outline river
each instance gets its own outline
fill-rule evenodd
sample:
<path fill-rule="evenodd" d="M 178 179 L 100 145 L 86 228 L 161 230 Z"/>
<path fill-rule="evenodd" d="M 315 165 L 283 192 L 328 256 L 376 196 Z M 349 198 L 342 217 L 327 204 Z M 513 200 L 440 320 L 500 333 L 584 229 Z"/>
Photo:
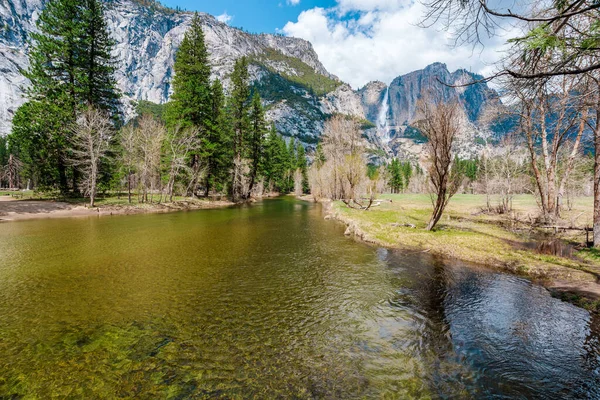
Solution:
<path fill-rule="evenodd" d="M 343 236 L 344 226 L 323 219 L 320 206 L 286 197 L 241 207 L 180 213 L 14 222 L 0 224 L 0 398 L 23 397 L 113 398 L 118 397 L 165 398 L 487 398 L 559 399 L 600 398 L 600 331 L 597 320 L 584 310 L 551 297 L 546 290 L 521 278 L 454 261 L 446 263 L 427 254 L 374 248 Z"/>

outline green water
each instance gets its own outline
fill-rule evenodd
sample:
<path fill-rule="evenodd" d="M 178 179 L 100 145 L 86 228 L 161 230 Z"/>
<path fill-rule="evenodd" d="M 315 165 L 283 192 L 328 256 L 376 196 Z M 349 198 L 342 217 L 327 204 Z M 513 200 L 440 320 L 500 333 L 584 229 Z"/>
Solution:
<path fill-rule="evenodd" d="M 598 335 L 595 321 L 583 310 L 549 297 L 545 290 L 522 279 L 456 263 L 445 264 L 429 256 L 373 248 L 344 237 L 342 225 L 322 219 L 320 206 L 285 198 L 244 207 L 183 213 L 78 219 L 26 221 L 0 224 L 0 397 L 47 398 L 51 396 L 73 398 L 442 398 L 596 398 L 600 395 Z"/>

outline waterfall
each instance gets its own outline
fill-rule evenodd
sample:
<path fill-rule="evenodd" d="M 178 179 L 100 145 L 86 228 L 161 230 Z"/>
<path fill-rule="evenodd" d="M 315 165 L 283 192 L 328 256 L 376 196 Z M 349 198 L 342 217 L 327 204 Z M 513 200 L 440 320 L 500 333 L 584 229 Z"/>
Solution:
<path fill-rule="evenodd" d="M 388 123 L 389 101 L 389 87 L 386 87 L 385 94 L 381 106 L 377 120 L 377 125 L 379 134 L 382 140 L 385 144 L 389 143 L 390 139 L 390 135 Z"/>

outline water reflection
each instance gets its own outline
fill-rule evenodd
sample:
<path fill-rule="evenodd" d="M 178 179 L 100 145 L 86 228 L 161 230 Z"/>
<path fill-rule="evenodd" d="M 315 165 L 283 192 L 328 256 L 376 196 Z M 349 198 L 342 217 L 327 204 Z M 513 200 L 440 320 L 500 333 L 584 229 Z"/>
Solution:
<path fill-rule="evenodd" d="M 598 327 L 585 311 L 550 297 L 546 291 L 526 280 L 455 262 L 447 263 L 426 254 L 372 248 L 343 237 L 343 226 L 323 219 L 318 206 L 289 199 L 278 199 L 246 207 L 190 213 L 120 217 L 100 219 L 37 221 L 0 225 L 0 397 L 149 397 L 366 398 L 600 398 Z"/>

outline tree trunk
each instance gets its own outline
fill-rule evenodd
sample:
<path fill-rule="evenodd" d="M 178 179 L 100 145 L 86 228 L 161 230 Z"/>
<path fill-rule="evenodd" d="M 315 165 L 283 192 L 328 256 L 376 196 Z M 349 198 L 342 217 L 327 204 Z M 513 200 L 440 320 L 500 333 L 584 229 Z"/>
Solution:
<path fill-rule="evenodd" d="M 436 201 L 434 205 L 434 210 L 431 217 L 429 222 L 425 230 L 431 231 L 436 225 L 439 221 L 443 213 L 445 206 L 446 198 L 445 189 L 437 195 Z"/>
<path fill-rule="evenodd" d="M 58 167 L 59 175 L 59 180 L 60 188 L 62 193 L 65 194 L 68 192 L 68 187 L 66 171 L 66 167 L 62 159 L 62 158 L 59 157 Z"/>
<path fill-rule="evenodd" d="M 132 201 L 131 190 L 131 172 L 129 169 L 128 174 L 128 202 L 130 205 Z"/>
<path fill-rule="evenodd" d="M 596 125 L 594 131 L 594 148 L 595 152 L 594 161 L 594 199 L 593 222 L 593 243 L 595 248 L 600 248 L 600 125 L 599 127 L 600 119 L 600 108 L 596 110 Z"/>

